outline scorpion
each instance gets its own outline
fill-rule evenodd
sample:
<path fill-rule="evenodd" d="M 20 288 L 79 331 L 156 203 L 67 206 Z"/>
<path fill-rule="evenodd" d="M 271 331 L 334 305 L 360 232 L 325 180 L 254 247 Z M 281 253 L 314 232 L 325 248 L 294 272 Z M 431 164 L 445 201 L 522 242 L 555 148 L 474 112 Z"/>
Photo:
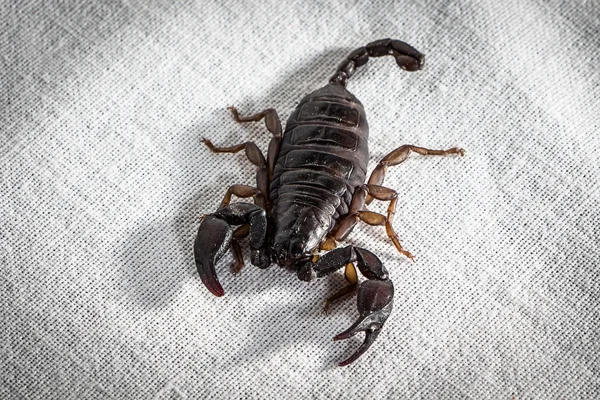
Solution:
<path fill-rule="evenodd" d="M 365 334 L 362 344 L 351 356 L 338 365 L 345 366 L 353 362 L 369 349 L 380 333 L 393 308 L 394 287 L 387 269 L 376 255 L 367 249 L 350 245 L 338 248 L 359 221 L 374 226 L 384 226 L 387 235 L 400 253 L 414 261 L 413 255 L 402 247 L 400 240 L 393 227 L 393 220 L 398 199 L 396 190 L 383 186 L 386 170 L 405 161 L 411 152 L 423 155 L 464 155 L 464 150 L 456 147 L 445 150 L 434 150 L 405 144 L 386 155 L 377 165 L 365 184 L 369 157 L 368 140 L 369 132 L 365 111 L 361 102 L 345 88 L 356 69 L 367 63 L 370 57 L 393 56 L 401 69 L 408 71 L 418 71 L 424 66 L 424 55 L 408 44 L 398 40 L 385 39 L 375 41 L 350 53 L 341 63 L 327 85 L 305 96 L 290 116 L 284 132 L 276 110 L 270 108 L 251 116 L 240 116 L 235 107 L 228 107 L 237 123 L 263 121 L 271 135 L 266 159 L 254 141 L 228 147 L 217 147 L 209 140 L 203 137 L 204 144 L 214 153 L 236 153 L 244 150 L 249 161 L 256 166 L 256 187 L 245 185 L 233 185 L 229 187 L 217 211 L 202 217 L 194 245 L 195 262 L 203 284 L 214 296 L 224 296 L 224 291 L 215 273 L 215 266 L 230 247 L 234 251 L 233 273 L 239 273 L 244 264 L 239 240 L 249 236 L 252 264 L 263 269 L 274 263 L 294 271 L 301 281 L 312 281 L 343 269 L 348 285 L 325 300 L 325 313 L 332 302 L 357 292 L 357 306 L 360 316 L 349 328 L 334 337 L 335 341 L 349 338 L 360 332 Z M 374 199 L 388 203 L 387 216 L 365 209 Z M 230 202 L 233 195 L 242 199 L 253 198 L 253 202 Z M 356 267 L 365 279 L 359 280 Z"/>

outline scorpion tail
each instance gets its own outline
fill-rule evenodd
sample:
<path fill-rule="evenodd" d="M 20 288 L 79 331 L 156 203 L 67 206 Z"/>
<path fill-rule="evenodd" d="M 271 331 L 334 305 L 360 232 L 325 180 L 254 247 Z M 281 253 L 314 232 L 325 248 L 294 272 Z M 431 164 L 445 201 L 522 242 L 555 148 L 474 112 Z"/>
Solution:
<path fill-rule="evenodd" d="M 203 283 L 210 292 L 219 297 L 224 295 L 224 291 L 216 275 L 215 266 L 217 262 L 229 248 L 232 240 L 233 232 L 232 228 L 225 220 L 218 218 L 213 215 L 208 215 L 203 220 L 200 226 L 194 245 L 194 252 L 195 262 L 201 279 Z"/>
<path fill-rule="evenodd" d="M 421 69 L 424 64 L 424 55 L 414 48 L 406 43 L 398 40 L 387 39 L 383 39 L 372 42 L 352 52 L 338 67 L 334 76 L 330 79 L 329 83 L 337 83 L 346 86 L 348 80 L 354 73 L 357 68 L 367 63 L 369 57 L 379 57 L 389 55 L 394 57 L 399 67 L 407 71 L 416 71 Z"/>

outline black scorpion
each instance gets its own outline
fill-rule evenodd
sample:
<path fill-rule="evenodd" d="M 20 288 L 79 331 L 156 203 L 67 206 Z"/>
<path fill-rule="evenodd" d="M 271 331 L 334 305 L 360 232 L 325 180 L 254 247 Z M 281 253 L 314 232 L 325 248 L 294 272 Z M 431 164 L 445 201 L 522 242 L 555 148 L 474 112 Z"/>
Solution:
<path fill-rule="evenodd" d="M 357 68 L 365 64 L 370 57 L 393 56 L 401 69 L 415 72 L 424 66 L 424 55 L 406 43 L 396 40 L 386 39 L 373 42 L 352 52 L 340 65 L 328 84 L 306 96 L 288 119 L 284 134 L 275 109 L 267 109 L 253 116 L 241 117 L 234 107 L 229 107 L 238 123 L 263 120 L 272 135 L 266 159 L 254 142 L 248 142 L 230 147 L 215 147 L 208 139 L 202 139 L 212 152 L 234 153 L 244 150 L 247 157 L 256 167 L 257 186 L 235 185 L 230 187 L 217 211 L 203 217 L 194 245 L 195 260 L 202 282 L 215 296 L 223 296 L 224 291 L 216 276 L 215 265 L 231 245 L 235 258 L 234 272 L 239 272 L 244 265 L 238 239 L 249 236 L 252 265 L 265 269 L 274 262 L 296 271 L 299 279 L 309 282 L 345 267 L 345 276 L 350 284 L 329 298 L 325 303 L 326 311 L 332 301 L 358 291 L 358 310 L 361 316 L 350 328 L 335 336 L 334 340 L 347 339 L 362 331 L 366 332 L 364 342 L 341 366 L 348 365 L 362 355 L 376 339 L 392 310 L 394 289 L 387 270 L 377 256 L 363 248 L 352 246 L 336 248 L 337 242 L 343 241 L 360 220 L 370 225 L 384 225 L 387 234 L 399 252 L 412 259 L 412 255 L 402 247 L 392 224 L 398 197 L 395 190 L 382 186 L 387 168 L 402 163 L 412 151 L 422 155 L 464 154 L 463 149 L 434 150 L 408 145 L 401 146 L 384 157 L 365 184 L 369 156 L 368 143 L 368 126 L 364 109 L 360 101 L 346 89 L 346 84 Z M 390 203 L 386 215 L 368 211 L 365 207 L 374 199 Z M 254 203 L 230 203 L 232 195 L 242 198 L 254 198 Z M 367 280 L 359 283 L 355 266 Z"/>

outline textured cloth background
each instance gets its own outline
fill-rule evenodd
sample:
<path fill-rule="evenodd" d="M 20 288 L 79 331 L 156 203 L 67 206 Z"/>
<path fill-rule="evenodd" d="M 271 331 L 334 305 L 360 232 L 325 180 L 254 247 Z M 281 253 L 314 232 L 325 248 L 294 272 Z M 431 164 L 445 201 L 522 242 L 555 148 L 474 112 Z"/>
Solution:
<path fill-rule="evenodd" d="M 600 70 L 600 5 L 597 1 L 415 2 L 250 2 L 96 1 L 16 2 L 0 0 L 0 264 L 0 398 L 341 398 L 591 399 L 600 397 L 600 281 L 598 273 L 600 238 Z M 342 58 L 355 48 L 385 36 L 405 40 L 426 54 L 426 69 L 413 74 L 399 70 L 392 58 L 375 59 L 357 72 L 348 87 L 365 105 L 371 129 L 371 170 L 388 151 L 406 143 L 434 148 L 465 147 L 466 157 L 428 158 L 416 156 L 389 171 L 385 184 L 400 191 L 400 200 L 394 224 L 406 247 L 418 257 L 414 264 L 397 253 L 381 227 L 360 226 L 349 241 L 375 251 L 387 265 L 396 288 L 395 309 L 374 347 L 354 365 L 342 369 L 335 366 L 358 346 L 362 338 L 333 343 L 332 338 L 357 318 L 355 298 L 337 305 L 330 316 L 321 314 L 322 300 L 345 284 L 340 274 L 308 284 L 275 265 L 264 272 L 248 264 L 239 277 L 229 274 L 230 254 L 218 268 L 227 296 L 217 299 L 202 286 L 193 261 L 192 246 L 201 214 L 214 210 L 231 183 L 254 184 L 254 170 L 242 154 L 211 155 L 199 140 L 204 136 L 223 146 L 254 139 L 264 150 L 270 136 L 262 123 L 237 125 L 225 106 L 236 105 L 244 115 L 274 106 L 284 122 L 301 97 L 326 83 Z"/>

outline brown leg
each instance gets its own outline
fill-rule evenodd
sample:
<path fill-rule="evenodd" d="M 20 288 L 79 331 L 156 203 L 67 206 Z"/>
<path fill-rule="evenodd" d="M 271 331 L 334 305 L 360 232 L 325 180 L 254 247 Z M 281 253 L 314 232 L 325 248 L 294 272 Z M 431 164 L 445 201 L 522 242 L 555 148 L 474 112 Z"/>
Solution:
<path fill-rule="evenodd" d="M 241 248 L 238 240 L 246 237 L 249 233 L 250 224 L 245 224 L 238 227 L 233 233 L 233 237 L 231 243 L 231 247 L 233 251 L 235 259 L 235 263 L 231 268 L 231 272 L 236 275 L 240 273 L 244 266 L 243 256 Z"/>
<path fill-rule="evenodd" d="M 239 274 L 243 268 L 244 266 L 243 256 L 241 248 L 238 241 L 236 239 L 232 239 L 231 243 L 231 247 L 233 251 L 235 260 L 234 264 L 231 267 L 231 272 L 235 275 Z"/>
<path fill-rule="evenodd" d="M 262 195 L 259 189 L 250 186 L 244 185 L 231 185 L 225 195 L 219 208 L 223 208 L 230 204 L 232 194 L 241 198 L 246 198 L 253 197 L 256 204 L 264 208 L 264 200 Z"/>
<path fill-rule="evenodd" d="M 337 246 L 337 244 L 334 237 L 332 236 L 327 236 L 324 242 L 321 244 L 320 249 L 320 250 L 325 251 L 330 251 L 336 248 Z"/>
<path fill-rule="evenodd" d="M 385 225 L 387 235 L 392 241 L 398 251 L 402 254 L 414 261 L 414 256 L 402 247 L 399 238 L 392 225 L 397 203 L 397 191 L 378 185 L 365 184 L 364 186 L 356 191 L 353 197 L 349 213 L 346 217 L 339 225 L 334 235 L 335 240 L 340 241 L 345 239 L 359 220 L 374 226 Z M 390 202 L 387 211 L 387 216 L 369 211 L 364 209 L 367 195 L 378 200 Z"/>
<path fill-rule="evenodd" d="M 236 153 L 244 149 L 247 157 L 257 168 L 256 181 L 257 179 L 257 187 L 268 205 L 269 202 L 268 195 L 268 187 L 269 179 L 267 169 L 267 165 L 264 156 L 255 143 L 249 142 L 229 147 L 215 147 L 210 140 L 203 138 L 202 140 L 211 151 L 217 153 Z"/>
<path fill-rule="evenodd" d="M 227 108 L 231 111 L 236 122 L 240 123 L 253 122 L 257 122 L 264 118 L 266 127 L 272 133 L 272 138 L 269 144 L 267 156 L 267 168 L 269 180 L 271 179 L 278 154 L 282 138 L 282 126 L 277 113 L 274 109 L 267 109 L 257 114 L 241 117 L 236 108 L 232 106 Z"/>
<path fill-rule="evenodd" d="M 344 274 L 346 279 L 350 284 L 337 292 L 333 295 L 326 299 L 323 310 L 324 314 L 328 314 L 331 306 L 333 302 L 348 295 L 353 294 L 357 290 L 358 286 L 358 278 L 357 274 L 356 269 L 352 263 L 348 263 L 345 268 L 345 272 Z"/>
<path fill-rule="evenodd" d="M 379 163 L 372 173 L 367 184 L 380 186 L 383 184 L 386 172 L 388 167 L 397 165 L 405 161 L 410 153 L 414 152 L 424 156 L 429 155 L 438 155 L 442 156 L 454 154 L 464 155 L 465 151 L 460 148 L 453 148 L 446 150 L 435 150 L 409 145 L 403 145 L 385 156 Z M 369 195 L 366 201 L 366 205 L 370 204 L 375 196 Z"/>

